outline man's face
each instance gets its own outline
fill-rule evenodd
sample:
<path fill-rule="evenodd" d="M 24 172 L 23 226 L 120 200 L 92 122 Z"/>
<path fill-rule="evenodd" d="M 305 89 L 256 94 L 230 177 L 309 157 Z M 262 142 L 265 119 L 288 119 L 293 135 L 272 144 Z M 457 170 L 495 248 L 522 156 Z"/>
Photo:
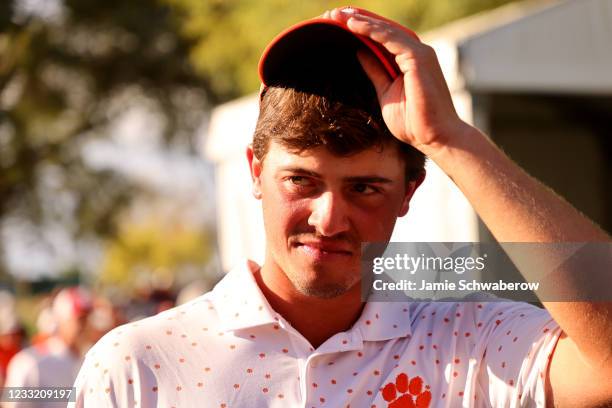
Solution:
<path fill-rule="evenodd" d="M 81 315 L 75 316 L 66 317 L 58 322 L 58 330 L 59 334 L 66 344 L 70 346 L 76 345 L 82 339 L 81 337 L 87 321 L 88 313 L 82 313 Z"/>
<path fill-rule="evenodd" d="M 251 149 L 248 153 L 254 184 L 254 193 L 257 198 L 261 198 L 267 242 L 266 249 L 266 264 L 281 271 L 298 291 L 304 295 L 328 298 L 342 295 L 360 281 L 360 247 L 362 242 L 389 241 L 397 216 L 402 216 L 408 211 L 408 203 L 416 187 L 416 182 L 406 183 L 404 173 L 405 166 L 395 146 L 386 146 L 383 150 L 372 148 L 349 157 L 338 157 L 333 155 L 322 146 L 297 154 L 291 153 L 276 142 L 271 142 L 268 152 L 262 163 L 253 156 Z"/>

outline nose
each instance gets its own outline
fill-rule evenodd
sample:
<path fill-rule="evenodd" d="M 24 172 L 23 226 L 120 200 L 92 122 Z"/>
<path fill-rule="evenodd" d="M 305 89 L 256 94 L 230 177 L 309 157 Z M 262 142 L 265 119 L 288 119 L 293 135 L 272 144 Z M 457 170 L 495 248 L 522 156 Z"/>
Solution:
<path fill-rule="evenodd" d="M 348 215 L 348 204 L 341 195 L 328 191 L 320 195 L 312 201 L 312 210 L 308 222 L 309 225 L 314 227 L 319 235 L 330 237 L 349 230 L 350 226 Z"/>

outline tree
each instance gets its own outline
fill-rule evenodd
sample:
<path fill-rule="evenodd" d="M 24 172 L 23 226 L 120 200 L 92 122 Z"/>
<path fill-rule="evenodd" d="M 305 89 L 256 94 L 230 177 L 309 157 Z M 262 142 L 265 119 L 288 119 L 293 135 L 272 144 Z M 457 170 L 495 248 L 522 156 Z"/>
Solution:
<path fill-rule="evenodd" d="M 109 242 L 98 283 L 102 287 L 109 287 L 115 290 L 120 289 L 128 293 L 143 280 L 147 282 L 162 280 L 175 283 L 183 270 L 185 275 L 195 269 L 201 271 L 211 256 L 211 247 L 208 235 L 203 231 L 189 227 L 178 220 L 165 219 L 159 221 L 154 219 L 144 223 L 123 223 L 116 238 Z"/>
<path fill-rule="evenodd" d="M 257 73 L 257 63 L 262 51 L 272 38 L 287 27 L 302 20 L 320 15 L 326 10 L 336 7 L 345 6 L 348 2 L 337 0 L 314 0 L 308 1 L 274 0 L 261 1 L 253 0 L 161 0 L 172 7 L 180 22 L 182 34 L 194 42 L 190 57 L 197 71 L 204 77 L 210 79 L 211 90 L 222 100 L 257 91 L 259 84 Z M 359 0 L 351 4 L 357 7 L 362 7 L 401 22 L 417 31 L 423 31 L 453 20 L 510 2 L 507 0 L 463 0 L 447 1 L 413 0 L 393 1 Z"/>
<path fill-rule="evenodd" d="M 116 232 L 117 217 L 141 188 L 113 172 L 93 169 L 84 162 L 81 150 L 88 141 L 109 136 L 109 124 L 135 100 L 150 102 L 164 119 L 167 144 L 188 143 L 202 119 L 209 84 L 192 70 L 187 57 L 193 43 L 178 34 L 177 23 L 168 6 L 147 0 L 120 1 L 68 0 L 59 4 L 59 12 L 51 16 L 20 9 L 21 1 L 1 2 L 0 17 L 0 200 L 0 224 L 11 217 L 38 224 L 65 216 L 66 208 L 57 208 L 57 196 L 68 196 L 72 207 L 66 223 L 76 237 L 108 237 Z M 49 186 L 50 174 L 54 180 Z"/>
<path fill-rule="evenodd" d="M 258 90 L 256 69 L 258 58 L 265 45 L 282 29 L 300 20 L 320 14 L 323 10 L 342 5 L 340 1 L 240 0 L 48 0 L 37 5 L 55 4 L 55 11 L 25 10 L 23 5 L 32 2 L 0 1 L 0 228 L 7 219 L 16 218 L 38 224 L 64 217 L 75 238 L 110 237 L 117 232 L 117 218 L 142 188 L 112 172 L 93 169 L 84 162 L 81 150 L 88 141 L 109 136 L 109 125 L 132 103 L 152 104 L 165 124 L 165 140 L 169 145 L 182 143 L 188 145 L 196 127 L 200 125 L 206 107 Z M 502 4 L 509 0 L 457 0 L 453 2 L 420 0 L 388 1 L 360 0 L 356 4 L 403 22 L 417 30 L 423 30 L 453 19 Z M 4 265 L 0 258 L 0 277 Z"/>

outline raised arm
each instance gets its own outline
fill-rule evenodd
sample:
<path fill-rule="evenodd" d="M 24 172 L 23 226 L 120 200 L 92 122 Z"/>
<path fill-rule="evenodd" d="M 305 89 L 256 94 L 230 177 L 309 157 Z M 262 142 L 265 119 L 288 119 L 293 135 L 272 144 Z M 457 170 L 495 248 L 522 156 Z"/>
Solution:
<path fill-rule="evenodd" d="M 365 53 L 359 56 L 362 64 L 376 88 L 386 124 L 396 138 L 419 149 L 438 165 L 458 186 L 498 241 L 503 242 L 611 242 L 607 234 L 558 195 L 529 175 L 512 161 L 481 132 L 460 119 L 455 110 L 434 50 L 396 26 L 374 15 L 363 15 L 353 10 L 336 10 L 329 13 L 327 17 L 345 22 L 353 32 L 366 36 L 380 43 L 395 56 L 403 75 L 392 81 L 374 58 Z M 544 302 L 545 306 L 564 331 L 554 353 L 550 368 L 550 378 L 554 404 L 558 406 L 598 406 L 612 401 L 612 303 L 580 302 Z M 612 264 L 610 268 L 588 271 L 612 282 Z M 575 290 L 575 298 L 581 298 L 582 288 L 569 285 Z M 571 274 L 585 271 L 565 270 L 569 284 Z"/>

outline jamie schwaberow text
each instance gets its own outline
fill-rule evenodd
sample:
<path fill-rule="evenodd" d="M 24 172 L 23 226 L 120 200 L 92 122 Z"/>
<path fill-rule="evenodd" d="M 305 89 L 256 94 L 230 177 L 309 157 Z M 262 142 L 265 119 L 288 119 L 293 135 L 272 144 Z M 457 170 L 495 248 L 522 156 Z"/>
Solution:
<path fill-rule="evenodd" d="M 446 280 L 439 282 L 432 282 L 425 280 L 416 281 L 408 280 L 402 280 L 394 282 L 385 282 L 382 280 L 374 280 L 372 285 L 375 291 L 470 291 L 523 291 L 527 290 L 536 291 L 539 287 L 539 282 L 507 282 L 500 280 L 496 282 L 479 282 L 475 280 L 467 280 L 463 279 L 456 282 Z"/>

